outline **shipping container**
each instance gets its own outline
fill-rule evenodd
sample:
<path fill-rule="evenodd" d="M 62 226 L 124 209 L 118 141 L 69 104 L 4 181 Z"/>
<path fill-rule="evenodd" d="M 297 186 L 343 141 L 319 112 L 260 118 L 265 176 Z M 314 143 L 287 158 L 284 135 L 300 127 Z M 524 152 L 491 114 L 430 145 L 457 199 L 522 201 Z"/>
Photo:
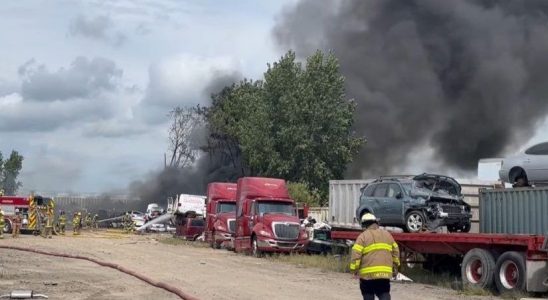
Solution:
<path fill-rule="evenodd" d="M 360 228 L 359 222 L 356 219 L 356 210 L 359 205 L 359 200 L 361 193 L 361 188 L 374 180 L 372 179 L 368 180 L 333 180 L 329 181 L 329 217 L 328 221 L 331 226 L 339 228 Z"/>
<path fill-rule="evenodd" d="M 485 233 L 524 234 L 531 234 L 544 235 L 548 234 L 548 187 L 541 188 L 498 189 L 484 189 L 480 191 L 480 232 Z"/>

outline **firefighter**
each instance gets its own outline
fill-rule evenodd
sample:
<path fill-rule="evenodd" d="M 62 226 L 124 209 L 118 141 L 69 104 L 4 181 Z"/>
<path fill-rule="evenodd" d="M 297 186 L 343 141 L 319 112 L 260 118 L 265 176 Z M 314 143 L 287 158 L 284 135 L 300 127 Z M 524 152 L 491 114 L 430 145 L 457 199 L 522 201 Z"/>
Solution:
<path fill-rule="evenodd" d="M 3 233 L 5 225 L 4 214 L 4 213 L 1 207 L 0 208 L 0 239 L 2 239 L 4 238 Z"/>
<path fill-rule="evenodd" d="M 79 212 L 75 212 L 72 220 L 73 226 L 73 235 L 78 235 L 80 234 L 81 220 L 81 213 Z"/>
<path fill-rule="evenodd" d="M 4 196 L 4 189 L 0 189 L 0 197 L 3 196 Z"/>
<path fill-rule="evenodd" d="M 133 220 L 132 220 L 130 215 L 129 212 L 126 212 L 123 219 L 123 225 L 126 233 L 128 233 L 132 231 L 133 227 Z"/>
<path fill-rule="evenodd" d="M 98 229 L 98 214 L 95 214 L 92 219 L 92 229 Z"/>
<path fill-rule="evenodd" d="M 52 238 L 53 224 L 53 208 L 49 207 L 48 208 L 45 215 L 45 226 L 43 238 Z"/>
<path fill-rule="evenodd" d="M 86 227 L 83 227 L 87 229 L 91 228 L 91 214 L 89 213 L 87 213 L 83 221 L 84 221 L 84 226 Z"/>
<path fill-rule="evenodd" d="M 12 236 L 13 238 L 17 238 L 19 235 L 22 222 L 22 217 L 21 217 L 19 209 L 16 209 L 15 211 L 15 215 L 13 219 L 13 223 Z"/>
<path fill-rule="evenodd" d="M 58 220 L 59 232 L 61 235 L 65 235 L 66 217 L 65 213 L 62 209 L 60 212 L 60 214 Z"/>
<path fill-rule="evenodd" d="M 374 300 L 376 295 L 379 300 L 390 300 L 390 279 L 396 276 L 400 264 L 398 246 L 389 232 L 384 230 L 379 227 L 378 221 L 373 214 L 367 213 L 362 216 L 361 221 L 362 226 L 365 230 L 360 234 L 352 248 L 350 270 L 356 278 L 360 278 L 360 289 L 364 300 Z"/>

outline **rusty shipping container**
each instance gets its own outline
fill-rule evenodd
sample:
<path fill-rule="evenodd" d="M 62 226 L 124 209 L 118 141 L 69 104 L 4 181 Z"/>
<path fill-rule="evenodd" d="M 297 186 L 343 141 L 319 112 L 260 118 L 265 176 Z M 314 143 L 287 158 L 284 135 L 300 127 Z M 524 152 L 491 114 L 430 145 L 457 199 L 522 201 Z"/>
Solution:
<path fill-rule="evenodd" d="M 485 233 L 518 234 L 534 234 L 541 235 L 548 234 L 548 187 L 541 188 L 498 189 L 484 189 L 480 191 L 480 232 Z"/>

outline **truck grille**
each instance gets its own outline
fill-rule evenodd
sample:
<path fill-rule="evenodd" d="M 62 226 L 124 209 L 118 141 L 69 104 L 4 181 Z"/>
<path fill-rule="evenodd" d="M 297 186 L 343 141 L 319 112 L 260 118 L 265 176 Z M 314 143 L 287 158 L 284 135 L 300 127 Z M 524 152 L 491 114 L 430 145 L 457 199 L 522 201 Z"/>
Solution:
<path fill-rule="evenodd" d="M 277 237 L 283 239 L 296 239 L 298 238 L 300 226 L 298 224 L 276 223 L 275 223 L 273 227 L 274 227 L 274 232 Z"/>
<path fill-rule="evenodd" d="M 231 219 L 227 221 L 228 225 L 228 228 L 230 233 L 234 233 L 235 231 L 236 223 L 235 219 Z"/>

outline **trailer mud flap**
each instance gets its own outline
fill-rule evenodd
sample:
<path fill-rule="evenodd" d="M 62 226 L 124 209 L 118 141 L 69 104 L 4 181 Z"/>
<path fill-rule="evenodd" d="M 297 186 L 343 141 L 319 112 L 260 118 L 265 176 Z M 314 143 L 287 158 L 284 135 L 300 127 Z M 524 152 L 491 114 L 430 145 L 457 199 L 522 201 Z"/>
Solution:
<path fill-rule="evenodd" d="M 528 260 L 526 263 L 526 269 L 527 277 L 526 288 L 528 292 L 537 292 L 541 293 L 544 292 L 548 292 L 548 261 L 532 261 Z"/>

